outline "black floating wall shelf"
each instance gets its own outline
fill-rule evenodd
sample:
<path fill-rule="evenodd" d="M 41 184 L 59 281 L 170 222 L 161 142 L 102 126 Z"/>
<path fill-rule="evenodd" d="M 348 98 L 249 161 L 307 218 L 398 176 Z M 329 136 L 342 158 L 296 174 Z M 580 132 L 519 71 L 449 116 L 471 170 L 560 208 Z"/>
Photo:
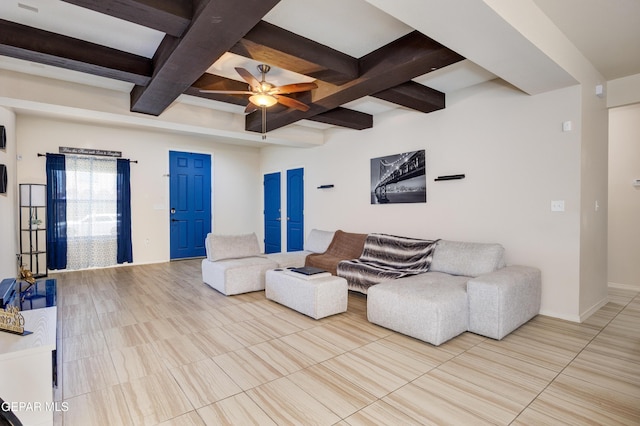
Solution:
<path fill-rule="evenodd" d="M 0 149 L 6 149 L 6 131 L 5 126 L 1 125 L 0 126 Z"/>
<path fill-rule="evenodd" d="M 321 185 L 316 188 L 318 189 L 327 189 L 332 188 L 335 186 L 332 184 L 328 184 L 324 185 Z"/>
<path fill-rule="evenodd" d="M 456 180 L 465 178 L 465 174 L 457 174 L 455 175 L 449 175 L 439 176 L 435 179 L 433 180 L 437 181 Z"/>
<path fill-rule="evenodd" d="M 0 164 L 0 194 L 5 194 L 7 191 L 8 182 L 7 180 L 8 178 L 7 169 L 6 165 L 2 164 Z"/>

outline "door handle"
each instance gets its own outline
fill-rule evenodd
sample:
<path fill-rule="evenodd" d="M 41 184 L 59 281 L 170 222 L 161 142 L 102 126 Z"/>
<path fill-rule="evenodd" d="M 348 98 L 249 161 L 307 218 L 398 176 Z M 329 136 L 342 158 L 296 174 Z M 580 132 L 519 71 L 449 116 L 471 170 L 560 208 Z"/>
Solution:
<path fill-rule="evenodd" d="M 172 222 L 177 222 L 180 220 L 172 218 L 171 221 Z"/>
<path fill-rule="evenodd" d="M 278 221 L 281 221 L 281 218 L 279 217 L 274 220 Z"/>

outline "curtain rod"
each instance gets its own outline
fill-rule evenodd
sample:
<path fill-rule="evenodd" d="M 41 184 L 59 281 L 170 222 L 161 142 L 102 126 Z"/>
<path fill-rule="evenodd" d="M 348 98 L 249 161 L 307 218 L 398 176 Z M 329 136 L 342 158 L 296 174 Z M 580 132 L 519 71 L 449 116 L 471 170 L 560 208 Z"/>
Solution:
<path fill-rule="evenodd" d="M 133 160 L 127 159 L 118 158 L 116 159 L 120 159 L 128 161 L 131 163 L 136 163 L 137 165 L 138 161 L 137 160 Z M 46 154 L 38 153 L 37 152 L 37 156 L 40 157 L 46 157 Z M 70 154 L 56 154 L 59 155 L 70 155 Z"/>

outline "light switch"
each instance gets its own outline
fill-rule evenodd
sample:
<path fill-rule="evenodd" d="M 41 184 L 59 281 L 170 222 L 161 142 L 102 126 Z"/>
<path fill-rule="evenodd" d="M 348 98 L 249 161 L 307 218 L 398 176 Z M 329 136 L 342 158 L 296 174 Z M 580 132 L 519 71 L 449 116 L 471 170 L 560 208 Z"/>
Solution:
<path fill-rule="evenodd" d="M 562 131 L 564 132 L 568 132 L 572 130 L 572 122 L 570 121 L 566 121 L 562 123 Z"/>
<path fill-rule="evenodd" d="M 565 211 L 565 204 L 564 200 L 555 200 L 551 201 L 551 211 L 554 212 L 561 212 Z"/>

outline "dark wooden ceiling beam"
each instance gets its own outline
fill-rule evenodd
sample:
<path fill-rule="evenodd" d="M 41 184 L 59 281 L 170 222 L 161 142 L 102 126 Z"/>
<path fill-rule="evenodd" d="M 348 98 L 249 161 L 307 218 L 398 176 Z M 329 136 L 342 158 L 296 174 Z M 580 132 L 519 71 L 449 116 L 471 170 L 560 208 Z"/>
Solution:
<path fill-rule="evenodd" d="M 129 82 L 140 85 L 145 85 L 150 81 L 152 72 L 152 61 L 146 58 L 107 47 L 7 21 L 0 19 L 0 55 L 7 56 L 34 62 Z"/>
<path fill-rule="evenodd" d="M 445 94 L 441 92 L 418 83 L 410 81 L 394 87 L 371 95 L 373 97 L 397 104 L 421 112 L 428 113 L 445 108 Z"/>
<path fill-rule="evenodd" d="M 465 58 L 419 32 L 414 31 L 382 47 L 360 59 L 360 73 L 359 77 L 341 86 L 321 85 L 313 93 L 313 103 L 309 111 L 305 112 L 290 109 L 280 113 L 270 114 L 267 123 L 267 132 L 333 109 L 341 105 L 368 95 L 375 94 L 399 85 L 426 73 L 453 64 Z M 259 114 L 253 113 L 246 116 L 246 130 L 260 132 L 262 128 L 261 118 Z"/>
<path fill-rule="evenodd" d="M 428 49 L 449 51 L 416 31 L 358 60 L 335 50 L 260 20 L 279 0 L 270 0 L 268 5 L 260 4 L 262 9 L 244 5 L 248 10 L 244 14 L 232 0 L 193 0 L 149 0 L 62 0 L 93 10 L 183 37 L 165 37 L 153 60 L 75 39 L 0 20 L 0 54 L 135 83 L 131 96 L 133 111 L 158 115 L 183 92 L 188 94 L 246 106 L 247 97 L 234 95 L 202 94 L 193 87 L 203 87 L 200 81 L 192 86 L 190 82 L 203 72 L 226 50 L 321 80 L 320 88 L 314 93 L 310 110 L 307 114 L 275 107 L 269 115 L 269 130 L 306 118 L 315 121 L 356 129 L 372 127 L 371 115 L 339 107 L 343 103 L 368 95 L 423 112 L 430 112 L 444 107 L 444 94 L 414 82 L 406 80 L 392 87 L 391 82 L 407 77 L 412 78 L 456 61 L 435 61 L 425 68 L 423 56 L 438 56 Z M 220 90 L 245 90 L 246 83 L 219 78 L 216 88 Z M 255 115 L 247 117 L 247 129 L 260 131 Z M 399 49 L 405 53 L 394 54 Z"/>
<path fill-rule="evenodd" d="M 371 128 L 373 127 L 373 116 L 369 114 L 341 107 L 338 107 L 331 110 L 309 117 L 308 120 L 357 130 L 361 130 Z"/>
<path fill-rule="evenodd" d="M 231 48 L 230 52 L 267 63 L 270 65 L 296 72 L 305 75 L 330 83 L 340 85 L 357 78 L 359 72 L 357 59 L 331 48 L 286 30 L 264 21 L 260 21 L 257 25 L 250 30 L 242 39 Z"/>
<path fill-rule="evenodd" d="M 180 37 L 188 26 L 192 17 L 192 0 L 62 0 L 62 1 L 131 22 L 163 32 L 175 37 Z"/>
<path fill-rule="evenodd" d="M 234 0 L 201 0 L 198 4 L 190 25 L 182 37 L 178 39 L 166 35 L 154 57 L 154 72 L 151 80 L 146 87 L 136 85 L 131 93 L 131 111 L 159 115 L 181 94 L 185 91 L 221 56 L 226 52 L 256 24 L 280 0 L 245 0 L 241 2 Z"/>

